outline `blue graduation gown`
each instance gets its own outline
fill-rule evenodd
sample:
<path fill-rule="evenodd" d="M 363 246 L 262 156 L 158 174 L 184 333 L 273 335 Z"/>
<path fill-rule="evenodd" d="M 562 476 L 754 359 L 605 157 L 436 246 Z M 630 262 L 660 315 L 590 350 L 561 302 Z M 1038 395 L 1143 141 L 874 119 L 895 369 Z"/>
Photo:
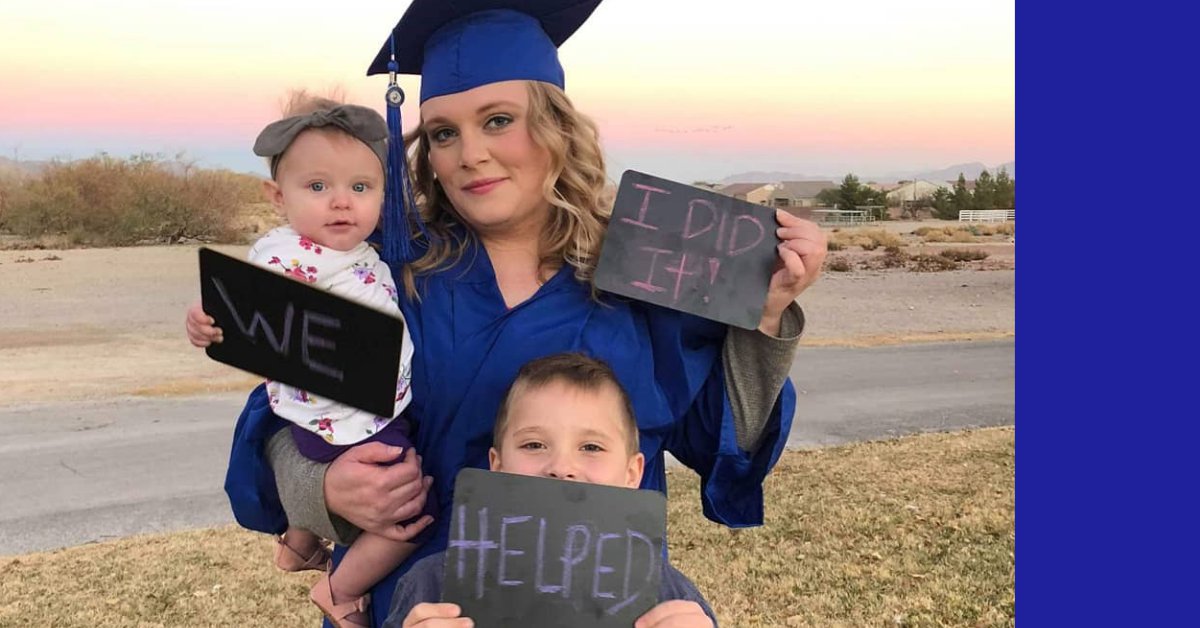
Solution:
<path fill-rule="evenodd" d="M 386 617 L 397 578 L 417 559 L 446 548 L 455 474 L 463 467 L 486 468 L 496 408 L 521 365 L 535 358 L 562 351 L 580 351 L 608 362 L 630 395 L 640 430 L 640 446 L 647 459 L 642 487 L 666 492 L 664 452 L 669 452 L 700 475 L 702 507 L 707 518 L 731 527 L 761 526 L 763 514 L 762 482 L 784 449 L 794 411 L 795 391 L 789 379 L 769 417 L 760 449 L 752 455 L 738 447 L 730 403 L 726 393 L 721 354 L 726 329 L 725 325 L 649 304 L 606 296 L 601 304 L 591 298 L 590 288 L 573 279 L 573 267 L 566 265 L 528 300 L 510 310 L 505 305 L 484 247 L 474 244 L 456 266 L 418 280 L 421 300 L 400 300 L 414 344 L 412 402 L 406 412 L 416 429 L 414 442 L 423 459 L 424 472 L 434 478 L 440 512 L 433 537 L 373 590 L 372 612 L 378 626 Z M 265 451 L 265 442 L 286 423 L 271 413 L 263 386 L 252 392 L 236 428 L 226 487 L 235 516 L 243 527 L 270 533 L 281 533 L 287 527 Z"/>

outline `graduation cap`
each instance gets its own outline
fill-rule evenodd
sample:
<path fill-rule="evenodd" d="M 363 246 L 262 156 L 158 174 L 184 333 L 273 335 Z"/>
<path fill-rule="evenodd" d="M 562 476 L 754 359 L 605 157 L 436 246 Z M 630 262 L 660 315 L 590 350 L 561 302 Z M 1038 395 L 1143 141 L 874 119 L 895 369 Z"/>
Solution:
<path fill-rule="evenodd" d="M 418 215 L 413 196 L 401 130 L 400 106 L 405 98 L 396 81 L 396 74 L 413 74 L 422 76 L 420 102 L 501 81 L 530 80 L 546 82 L 564 88 L 564 72 L 558 60 L 557 47 L 573 34 L 593 12 L 601 0 L 414 0 L 401 18 L 368 69 L 367 75 L 390 74 L 387 116 L 390 134 L 388 179 L 385 194 L 383 259 L 394 267 L 418 258 L 407 229 L 393 229 L 387 225 L 412 225 L 427 239 L 429 235 Z"/>

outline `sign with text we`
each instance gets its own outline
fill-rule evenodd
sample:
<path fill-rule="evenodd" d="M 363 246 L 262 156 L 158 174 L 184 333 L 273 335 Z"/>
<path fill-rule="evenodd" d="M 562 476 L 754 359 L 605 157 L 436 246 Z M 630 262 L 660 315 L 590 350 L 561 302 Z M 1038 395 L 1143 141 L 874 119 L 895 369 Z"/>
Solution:
<path fill-rule="evenodd" d="M 215 319 L 225 338 L 222 343 L 210 345 L 205 351 L 212 359 L 381 416 L 393 417 L 404 324 L 402 320 L 279 274 L 203 247 L 199 253 L 203 310 Z"/>

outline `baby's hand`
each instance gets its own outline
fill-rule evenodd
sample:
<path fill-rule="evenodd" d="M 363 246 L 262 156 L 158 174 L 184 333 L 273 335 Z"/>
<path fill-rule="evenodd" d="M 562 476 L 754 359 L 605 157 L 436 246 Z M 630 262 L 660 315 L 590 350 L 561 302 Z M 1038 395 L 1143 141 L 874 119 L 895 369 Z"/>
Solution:
<path fill-rule="evenodd" d="M 215 326 L 215 320 L 205 313 L 200 302 L 196 302 L 188 309 L 185 324 L 188 340 L 194 346 L 200 348 L 208 347 L 210 344 L 223 342 L 223 333 L 220 328 Z"/>
<path fill-rule="evenodd" d="M 474 622 L 469 618 L 461 617 L 461 610 L 458 605 L 450 603 L 421 603 L 414 606 L 403 622 L 402 628 L 473 628 Z"/>
<path fill-rule="evenodd" d="M 659 604 L 635 621 L 634 628 L 712 628 L 713 624 L 711 620 L 704 612 L 702 607 L 697 602 L 682 600 L 672 600 Z"/>

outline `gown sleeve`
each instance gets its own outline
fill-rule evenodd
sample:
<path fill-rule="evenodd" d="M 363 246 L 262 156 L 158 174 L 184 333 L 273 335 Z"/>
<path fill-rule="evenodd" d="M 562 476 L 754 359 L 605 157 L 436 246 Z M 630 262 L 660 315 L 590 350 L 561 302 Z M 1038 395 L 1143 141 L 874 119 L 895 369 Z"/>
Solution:
<path fill-rule="evenodd" d="M 789 374 L 804 326 L 803 312 L 798 305 L 794 304 L 784 311 L 778 338 L 759 331 L 730 327 L 726 336 L 722 352 L 726 390 L 730 398 L 739 447 L 749 452 L 757 451 L 772 408 Z"/>
<path fill-rule="evenodd" d="M 763 499 L 762 482 L 778 460 L 785 446 L 795 410 L 795 389 L 787 378 L 773 403 L 766 407 L 766 418 L 753 423 L 761 425 L 757 449 L 748 452 L 739 445 L 733 405 L 728 391 L 722 354 L 728 330 L 724 325 L 682 313 L 656 308 L 649 315 L 650 338 L 655 361 L 655 377 L 676 419 L 664 439 L 665 449 L 701 476 L 701 502 L 706 518 L 733 528 L 762 525 L 763 520 Z"/>
<path fill-rule="evenodd" d="M 275 475 L 267 457 L 268 443 L 273 435 L 288 424 L 271 411 L 265 384 L 260 384 L 251 393 L 235 427 L 229 463 L 225 481 L 225 489 L 235 518 L 242 527 L 270 534 L 281 534 L 286 530 L 288 523 L 275 482 Z"/>

